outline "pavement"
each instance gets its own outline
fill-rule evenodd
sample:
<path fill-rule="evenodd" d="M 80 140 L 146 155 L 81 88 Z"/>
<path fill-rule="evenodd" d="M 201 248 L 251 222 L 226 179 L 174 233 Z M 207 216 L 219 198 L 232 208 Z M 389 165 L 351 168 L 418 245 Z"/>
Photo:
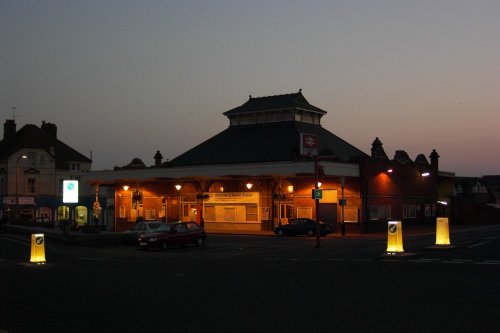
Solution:
<path fill-rule="evenodd" d="M 94 233 L 89 233 L 77 231 L 66 231 L 59 228 L 51 228 L 31 226 L 27 226 L 12 224 L 4 224 L 2 227 L 2 233 L 13 234 L 21 234 L 25 235 L 38 234 L 44 234 L 45 239 L 59 243 L 85 245 L 108 245 L 124 243 L 123 244 L 130 242 L 131 238 L 123 234 L 110 231 L 101 231 Z"/>
<path fill-rule="evenodd" d="M 14 224 L 3 224 L 0 229 L 3 234 L 15 234 L 28 236 L 32 234 L 43 233 L 46 240 L 68 245 L 93 246 L 124 245 L 128 245 L 136 241 L 135 237 L 120 232 L 108 231 L 91 232 L 73 231 L 63 231 L 60 227 L 53 228 L 30 226 L 26 226 Z M 403 233 L 403 237 L 416 237 L 424 235 L 436 235 L 436 225 L 404 225 L 402 229 Z M 366 233 L 348 233 L 343 237 L 340 232 L 327 235 L 326 238 L 355 238 L 359 239 L 388 238 L 388 230 L 383 230 Z M 273 231 L 228 231 L 207 231 L 207 235 L 229 235 L 277 237 Z M 449 234 L 465 232 L 482 228 L 490 228 L 494 225 L 449 225 Z"/>
<path fill-rule="evenodd" d="M 47 240 L 61 243 L 90 246 L 97 246 L 127 244 L 136 240 L 130 236 L 119 232 L 108 231 L 88 232 L 63 230 L 60 228 L 51 228 L 10 224 L 5 224 L 1 226 L 5 233 L 14 234 L 22 234 L 26 235 L 42 233 Z M 367 233 L 347 233 L 344 237 L 339 233 L 330 234 L 325 237 L 330 238 L 378 238 L 387 237 L 387 231 L 382 231 Z M 231 231 L 207 231 L 207 234 L 220 235 L 244 235 L 276 237 L 273 231 Z M 435 233 L 435 226 L 404 226 L 403 231 L 404 235 L 418 235 L 431 234 Z M 465 228 L 461 226 L 459 227 L 450 227 L 450 233 Z"/>

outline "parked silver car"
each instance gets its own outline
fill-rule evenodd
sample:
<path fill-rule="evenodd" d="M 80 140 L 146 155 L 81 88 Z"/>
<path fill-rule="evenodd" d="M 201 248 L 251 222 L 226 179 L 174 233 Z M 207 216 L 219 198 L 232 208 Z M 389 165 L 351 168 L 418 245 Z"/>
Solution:
<path fill-rule="evenodd" d="M 125 231 L 124 234 L 128 235 L 133 238 L 136 239 L 141 235 L 158 231 L 159 228 L 166 225 L 167 224 L 161 221 L 148 221 L 146 222 L 140 222 L 135 225 L 129 230 Z"/>

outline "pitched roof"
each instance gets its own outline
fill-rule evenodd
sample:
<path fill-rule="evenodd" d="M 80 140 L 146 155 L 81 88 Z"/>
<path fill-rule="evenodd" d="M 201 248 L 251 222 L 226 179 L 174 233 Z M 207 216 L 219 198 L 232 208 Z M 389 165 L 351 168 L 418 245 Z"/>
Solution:
<path fill-rule="evenodd" d="M 42 149 L 51 154 L 52 147 L 53 149 L 57 169 L 66 169 L 69 167 L 68 162 L 91 162 L 93 161 L 61 141 L 52 133 L 47 132 L 35 125 L 28 124 L 24 126 L 11 137 L 0 141 L 0 160 L 5 160 L 17 151 L 27 148 Z"/>
<path fill-rule="evenodd" d="M 178 166 L 224 164 L 289 161 L 297 161 L 306 159 L 300 155 L 300 133 L 317 134 L 319 149 L 319 155 L 328 155 L 338 161 L 348 162 L 367 157 L 365 153 L 336 136 L 320 126 L 301 122 L 289 121 L 254 125 L 238 126 L 232 126 L 170 161 L 167 166 Z"/>
<path fill-rule="evenodd" d="M 327 112 L 319 108 L 312 105 L 306 100 L 301 91 L 297 93 L 279 95 L 254 98 L 250 96 L 249 100 L 240 106 L 232 109 L 223 113 L 225 116 L 229 116 L 251 112 L 284 109 L 302 109 L 317 112 L 325 115 Z"/>

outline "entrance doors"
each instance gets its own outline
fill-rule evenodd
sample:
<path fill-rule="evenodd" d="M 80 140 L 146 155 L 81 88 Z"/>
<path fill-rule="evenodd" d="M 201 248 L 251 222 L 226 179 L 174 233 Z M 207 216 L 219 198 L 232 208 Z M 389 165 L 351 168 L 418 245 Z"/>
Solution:
<path fill-rule="evenodd" d="M 198 210 L 195 203 L 183 203 L 182 206 L 182 213 L 181 220 L 184 221 L 188 221 L 197 222 Z"/>
<path fill-rule="evenodd" d="M 331 223 L 333 226 L 334 232 L 337 232 L 337 204 L 320 204 L 318 218 L 321 221 L 325 223 Z"/>

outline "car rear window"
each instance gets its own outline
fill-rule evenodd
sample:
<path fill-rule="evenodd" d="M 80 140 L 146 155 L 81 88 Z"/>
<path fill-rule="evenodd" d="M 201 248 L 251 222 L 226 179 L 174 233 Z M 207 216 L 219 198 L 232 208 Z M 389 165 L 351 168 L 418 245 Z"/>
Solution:
<path fill-rule="evenodd" d="M 171 226 L 167 224 L 163 224 L 161 225 L 156 229 L 159 231 L 169 231 L 171 230 Z"/>
<path fill-rule="evenodd" d="M 187 223 L 187 226 L 188 230 L 198 230 L 201 228 L 195 223 Z"/>

